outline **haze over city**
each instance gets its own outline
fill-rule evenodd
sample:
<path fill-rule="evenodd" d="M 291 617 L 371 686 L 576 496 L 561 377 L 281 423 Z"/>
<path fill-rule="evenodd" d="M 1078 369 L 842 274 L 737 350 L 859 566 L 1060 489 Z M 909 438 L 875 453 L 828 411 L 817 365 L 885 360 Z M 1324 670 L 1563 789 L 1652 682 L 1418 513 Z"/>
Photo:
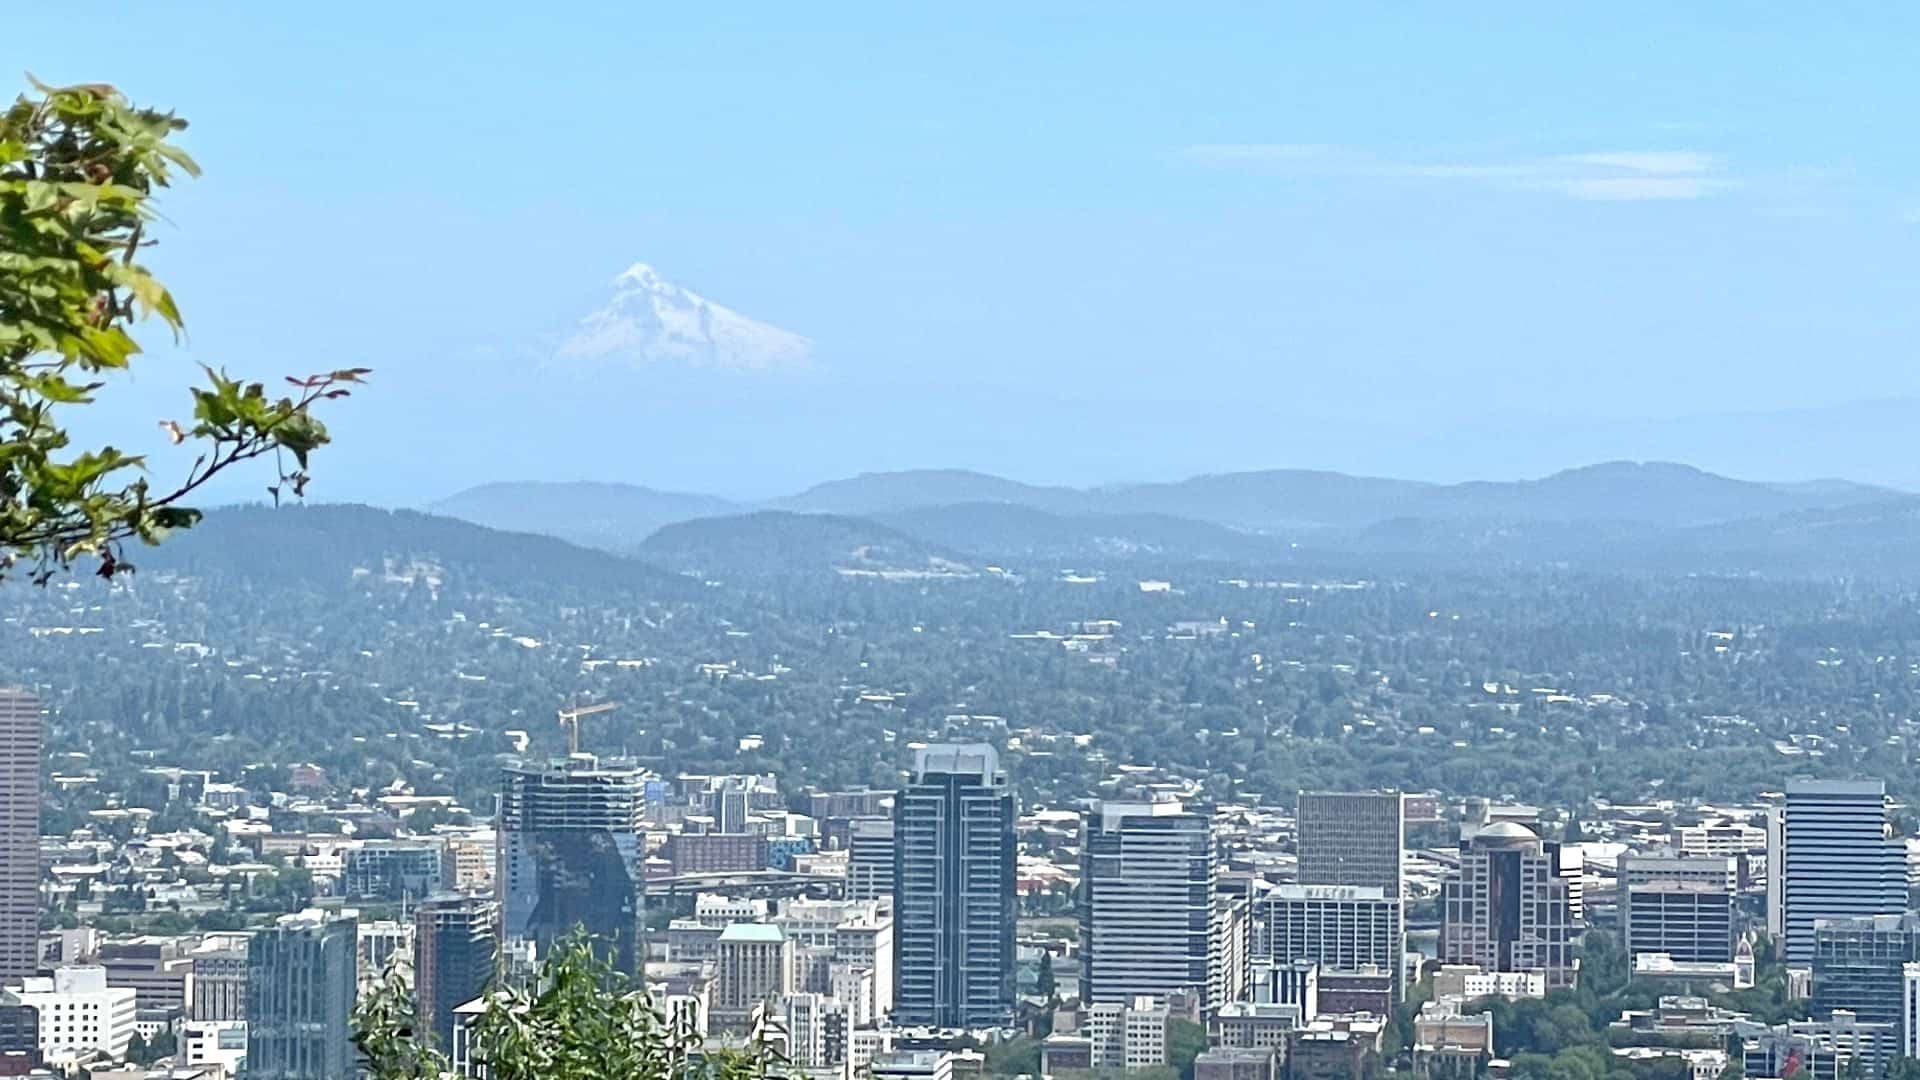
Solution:
<path fill-rule="evenodd" d="M 48 42 L 16 62 L 55 82 L 111 77 L 195 122 L 183 138 L 208 175 L 171 193 L 159 264 L 191 313 L 184 356 L 272 374 L 350 362 L 376 368 L 387 391 L 340 412 L 341 443 L 315 497 L 416 506 L 485 479 L 595 479 L 760 499 L 860 471 L 961 466 L 1038 483 L 1100 484 L 1253 468 L 1302 467 L 1427 480 L 1516 479 L 1611 459 L 1676 460 L 1742 478 L 1920 485 L 1903 438 L 1920 417 L 1912 295 L 1920 160 L 1882 119 L 1911 91 L 1909 11 L 1875 11 L 1871 33 L 1843 11 L 1782 9 L 1736 23 L 1653 3 L 1568 12 L 1370 4 L 1211 18 L 1123 17 L 1111 10 L 919 12 L 878 5 L 803 10 L 475 9 L 470 19 L 415 5 L 379 8 L 377 36 L 358 18 L 242 7 L 130 12 L 84 4 L 11 13 L 12 37 Z M 632 264 L 809 345 L 725 360 L 607 340 L 571 349 Z M 114 397 L 114 419 L 150 421 L 178 403 L 178 363 Z M 123 31 L 81 46 L 58 27 L 110 12 Z"/>

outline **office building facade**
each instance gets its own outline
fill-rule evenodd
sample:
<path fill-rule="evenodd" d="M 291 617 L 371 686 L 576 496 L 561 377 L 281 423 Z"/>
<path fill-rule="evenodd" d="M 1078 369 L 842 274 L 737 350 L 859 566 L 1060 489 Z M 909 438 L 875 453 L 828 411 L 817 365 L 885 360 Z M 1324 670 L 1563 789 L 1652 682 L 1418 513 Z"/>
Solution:
<path fill-rule="evenodd" d="M 584 928 L 619 970 L 636 974 L 644 957 L 644 855 L 640 827 L 643 802 L 641 779 L 636 771 L 600 768 L 585 756 L 544 767 L 508 767 L 504 772 L 497 836 L 498 850 L 495 883 L 506 940 L 532 942 L 541 953 L 576 928 Z"/>
<path fill-rule="evenodd" d="M 884 896 L 891 897 L 894 889 L 894 826 L 891 818 L 861 818 L 850 822 L 848 834 L 848 856 L 847 897 L 858 900 L 874 900 Z"/>
<path fill-rule="evenodd" d="M 1620 860 L 1622 940 L 1626 954 L 1663 953 L 1684 963 L 1725 963 L 1732 962 L 1735 948 L 1734 919 L 1737 871 L 1734 859 L 1726 857 L 1625 857 Z"/>
<path fill-rule="evenodd" d="M 1443 882 L 1439 960 L 1446 964 L 1471 964 L 1490 972 L 1539 971 L 1550 989 L 1573 986 L 1576 976 L 1575 929 L 1569 905 L 1568 884 L 1560 870 L 1557 849 L 1549 849 L 1529 828 L 1512 822 L 1496 822 L 1461 842 L 1459 868 Z"/>
<path fill-rule="evenodd" d="M 351 1075 L 356 1063 L 351 1034 L 351 1016 L 356 994 L 356 920 L 308 912 L 282 918 L 275 927 L 255 933 L 248 945 L 247 1076 L 252 1080 L 330 1080 Z"/>
<path fill-rule="evenodd" d="M 1281 885 L 1260 899 L 1267 955 L 1258 958 L 1281 968 L 1306 960 L 1317 963 L 1322 980 L 1333 971 L 1381 973 L 1392 977 L 1397 997 L 1404 941 L 1403 902 L 1376 886 Z"/>
<path fill-rule="evenodd" d="M 456 1008 L 483 994 L 495 973 L 498 905 L 487 897 L 444 895 L 427 899 L 414 912 L 414 988 L 420 1023 L 431 1033 L 435 1045 L 444 1052 L 452 1048 Z"/>
<path fill-rule="evenodd" d="M 40 856 L 39 844 L 42 737 L 41 707 L 37 698 L 24 690 L 0 688 L 0 985 L 13 985 L 38 971 Z"/>
<path fill-rule="evenodd" d="M 1903 913 L 1906 908 L 1904 844 L 1887 836 L 1884 783 L 1880 781 L 1795 781 L 1788 784 L 1782 826 L 1781 915 L 1785 939 L 1784 957 L 1789 964 L 1804 965 L 1813 962 L 1816 920 Z"/>
<path fill-rule="evenodd" d="M 895 805 L 895 1018 L 897 1023 L 959 1028 L 1005 1025 L 1012 1015 L 1015 985 L 1015 865 L 1014 800 L 994 747 L 977 745 L 933 745 L 917 752 L 911 783 L 897 794 Z"/>
<path fill-rule="evenodd" d="M 1142 995 L 1163 999 L 1179 990 L 1205 991 L 1209 983 L 1209 935 L 1214 905 L 1214 849 L 1209 817 L 1187 812 L 1176 802 L 1136 803 L 1108 802 L 1098 807 L 1084 820 L 1082 836 L 1082 890 L 1080 920 L 1083 976 L 1081 999 L 1093 1003 L 1127 1003 Z"/>
<path fill-rule="evenodd" d="M 1300 884 L 1380 888 L 1388 898 L 1402 898 L 1402 861 L 1404 849 L 1404 797 L 1397 793 L 1359 793 L 1301 792 L 1298 796 L 1296 818 L 1298 837 L 1298 879 Z"/>

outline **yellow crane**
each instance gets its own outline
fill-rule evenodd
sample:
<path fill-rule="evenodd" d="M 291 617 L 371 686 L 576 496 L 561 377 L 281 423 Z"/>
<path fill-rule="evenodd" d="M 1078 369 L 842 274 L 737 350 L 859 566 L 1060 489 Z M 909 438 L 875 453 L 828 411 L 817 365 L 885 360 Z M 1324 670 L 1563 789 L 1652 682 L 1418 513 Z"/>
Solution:
<path fill-rule="evenodd" d="M 602 713 L 618 707 L 619 702 L 604 702 L 596 704 L 558 710 L 557 715 L 560 725 L 568 728 L 570 754 L 576 755 L 580 752 L 579 737 L 579 721 L 581 717 Z"/>

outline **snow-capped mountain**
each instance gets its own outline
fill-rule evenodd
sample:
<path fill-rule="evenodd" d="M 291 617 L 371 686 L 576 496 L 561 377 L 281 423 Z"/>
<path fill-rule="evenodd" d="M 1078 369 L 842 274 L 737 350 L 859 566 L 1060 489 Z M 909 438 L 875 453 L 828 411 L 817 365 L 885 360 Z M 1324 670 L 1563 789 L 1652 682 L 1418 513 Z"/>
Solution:
<path fill-rule="evenodd" d="M 663 279 L 651 266 L 638 262 L 614 279 L 615 294 L 609 304 L 584 318 L 577 332 L 560 346 L 562 356 L 615 359 L 640 363 L 667 362 L 739 370 L 772 370 L 806 365 L 814 343 L 808 338 L 746 316 Z"/>

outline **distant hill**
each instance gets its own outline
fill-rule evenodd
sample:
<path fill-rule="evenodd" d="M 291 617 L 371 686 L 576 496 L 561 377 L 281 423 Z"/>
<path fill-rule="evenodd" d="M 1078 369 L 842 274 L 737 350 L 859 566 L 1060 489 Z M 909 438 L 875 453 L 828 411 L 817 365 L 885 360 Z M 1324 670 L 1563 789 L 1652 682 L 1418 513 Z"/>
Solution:
<path fill-rule="evenodd" d="M 844 566 L 863 549 L 867 565 L 922 566 L 925 558 L 1044 557 L 1063 560 L 1135 556 L 1262 561 L 1288 557 L 1294 542 L 1312 550 L 1447 560 L 1458 556 L 1585 563 L 1636 551 L 1652 557 L 1658 536 L 1685 547 L 1685 529 L 1901 503 L 1906 494 L 1842 480 L 1778 483 L 1737 480 L 1676 463 L 1619 461 L 1572 469 L 1534 480 L 1438 484 L 1307 470 L 1278 470 L 1204 475 L 1177 482 L 1116 485 L 1090 489 L 1038 486 L 965 470 L 922 470 L 862 474 L 749 508 L 714 496 L 668 493 L 621 484 L 495 484 L 474 488 L 435 505 L 436 509 L 487 525 L 538 531 L 616 552 L 634 552 L 677 567 Z M 676 531 L 671 527 L 723 518 L 730 524 Z"/>
<path fill-rule="evenodd" d="M 878 522 L 837 515 L 792 513 L 784 511 L 759 511 L 751 513 L 701 519 L 665 526 L 633 550 L 636 557 L 664 567 L 716 575 L 757 575 L 766 573 L 828 571 L 924 573 L 968 572 L 970 568 L 961 556 Z"/>
<path fill-rule="evenodd" d="M 177 571 L 269 584 L 298 583 L 328 587 L 389 576 L 428 576 L 457 587 L 519 591 L 564 589 L 631 590 L 659 599 L 690 595 L 696 588 L 680 577 L 641 562 L 539 535 L 498 531 L 447 517 L 342 504 L 315 504 L 272 508 L 253 506 L 213 510 L 199 526 L 175 534 L 159 547 L 128 549 L 138 573 Z"/>
<path fill-rule="evenodd" d="M 1003 503 L 965 503 L 946 506 L 920 507 L 875 516 L 875 520 L 933 544 L 985 558 L 1169 558 L 1268 562 L 1285 556 L 1286 545 L 1271 537 L 1251 534 L 1192 519 L 1150 514 L 1058 514 L 1030 507 Z"/>
<path fill-rule="evenodd" d="M 1498 521 L 1629 521 L 1673 527 L 1856 504 L 1896 496 L 1896 492 L 1842 481 L 1778 484 L 1731 479 L 1685 465 L 1620 461 L 1567 470 L 1538 480 L 1478 481 L 1446 485 L 1309 470 L 1277 470 L 1203 475 L 1172 483 L 1115 485 L 1087 490 L 1027 485 L 979 473 L 944 470 L 873 473 L 821 485 L 775 504 L 786 509 L 859 515 L 885 515 L 911 509 L 961 504 L 1004 503 L 1061 514 L 1156 515 L 1189 519 L 1235 528 L 1285 533 L 1304 529 L 1360 528 L 1399 518 L 1477 518 Z"/>
<path fill-rule="evenodd" d="M 869 473 L 821 484 L 800 493 L 772 501 L 772 508 L 801 512 L 852 515 L 873 515 L 920 507 L 978 503 L 1004 503 L 1060 511 L 1086 510 L 1099 500 L 1088 493 L 1071 488 L 1034 486 L 970 470 L 926 470 Z"/>
<path fill-rule="evenodd" d="M 471 487 L 430 505 L 429 511 L 497 529 L 544 533 L 584 545 L 614 550 L 632 547 L 663 526 L 684 520 L 741 512 L 742 506 L 717 496 L 659 491 L 638 485 L 591 482 L 499 482 Z"/>

